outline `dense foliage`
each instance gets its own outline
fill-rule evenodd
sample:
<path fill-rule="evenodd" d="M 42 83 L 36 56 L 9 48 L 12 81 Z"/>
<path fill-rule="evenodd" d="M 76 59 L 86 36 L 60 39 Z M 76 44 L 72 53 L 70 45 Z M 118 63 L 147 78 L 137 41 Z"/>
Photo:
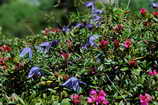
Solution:
<path fill-rule="evenodd" d="M 148 105 L 149 102 L 152 105 L 158 105 L 158 81 L 157 83 L 158 75 L 158 32 L 158 13 L 154 12 L 152 13 L 143 8 L 137 11 L 137 14 L 133 14 L 133 11 L 121 9 L 121 8 L 104 7 L 98 4 L 98 8 L 91 2 L 86 3 L 87 8 L 84 13 L 77 12 L 71 15 L 70 18 L 72 24 L 68 24 L 68 26 L 63 26 L 62 28 L 48 27 L 39 34 L 28 36 L 24 39 L 16 38 L 12 39 L 8 38 L 1 33 L 2 38 L 0 44 L 0 102 L 5 105 L 11 104 L 20 105 L 75 105 L 79 104 L 84 105 L 97 105 L 99 104 L 104 105 L 108 104 L 113 105 Z"/>

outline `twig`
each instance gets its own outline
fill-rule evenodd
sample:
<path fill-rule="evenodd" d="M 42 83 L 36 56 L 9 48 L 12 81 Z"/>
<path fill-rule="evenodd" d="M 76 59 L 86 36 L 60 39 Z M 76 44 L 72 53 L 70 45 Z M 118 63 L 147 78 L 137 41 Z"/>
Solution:
<path fill-rule="evenodd" d="M 107 74 L 106 75 L 108 79 L 112 84 L 117 91 L 119 93 L 126 103 L 127 103 L 127 101 L 120 92 L 115 85 L 114 82 L 113 83 Z"/>

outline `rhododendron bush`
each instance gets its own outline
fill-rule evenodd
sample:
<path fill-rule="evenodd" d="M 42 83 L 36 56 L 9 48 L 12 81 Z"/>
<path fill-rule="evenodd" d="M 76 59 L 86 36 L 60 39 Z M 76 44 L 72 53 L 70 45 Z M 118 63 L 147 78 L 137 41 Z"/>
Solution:
<path fill-rule="evenodd" d="M 158 105 L 158 24 L 157 12 L 155 10 L 151 12 L 144 8 L 137 11 L 137 14 L 134 14 L 133 11 L 116 8 L 105 7 L 105 8 L 98 7 L 92 2 L 87 2 L 83 5 L 87 8 L 87 13 L 81 15 L 80 13 L 71 15 L 71 25 L 60 27 L 47 27 L 36 35 L 30 35 L 23 39 L 17 38 L 11 39 L 3 37 L 0 42 L 0 104 L 8 105 L 37 105 L 35 104 L 44 105 Z"/>

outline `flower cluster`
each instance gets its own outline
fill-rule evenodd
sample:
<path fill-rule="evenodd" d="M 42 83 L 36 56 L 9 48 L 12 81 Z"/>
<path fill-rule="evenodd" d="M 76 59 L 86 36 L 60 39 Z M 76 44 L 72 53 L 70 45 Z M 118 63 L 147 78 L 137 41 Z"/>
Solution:
<path fill-rule="evenodd" d="M 9 46 L 7 45 L 4 45 L 0 46 L 0 51 L 7 52 L 9 52 L 13 49 Z"/>
<path fill-rule="evenodd" d="M 154 70 L 148 72 L 148 75 L 153 76 L 158 75 L 158 71 L 154 69 Z"/>
<path fill-rule="evenodd" d="M 76 104 L 75 105 L 80 103 L 81 97 L 81 95 L 75 94 L 71 95 L 70 97 L 72 101 L 72 103 Z"/>
<path fill-rule="evenodd" d="M 92 104 L 96 104 L 96 105 L 100 104 L 105 105 L 109 104 L 109 102 L 105 97 L 108 95 L 103 91 L 105 90 L 98 90 L 100 91 L 95 90 L 91 90 L 89 94 L 90 95 L 87 100 L 88 103 Z"/>
<path fill-rule="evenodd" d="M 149 103 L 152 99 L 152 97 L 147 93 L 143 94 L 145 95 L 140 94 L 139 98 L 140 100 L 140 104 L 143 105 L 149 105 Z"/>

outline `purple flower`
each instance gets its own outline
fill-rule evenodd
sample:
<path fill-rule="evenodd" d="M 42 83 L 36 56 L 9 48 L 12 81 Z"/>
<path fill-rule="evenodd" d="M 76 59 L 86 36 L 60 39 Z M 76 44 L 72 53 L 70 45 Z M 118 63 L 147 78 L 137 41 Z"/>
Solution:
<path fill-rule="evenodd" d="M 65 25 L 62 29 L 63 32 L 69 32 L 71 30 L 66 26 Z"/>
<path fill-rule="evenodd" d="M 91 29 L 95 26 L 92 24 L 86 24 L 86 28 Z"/>
<path fill-rule="evenodd" d="M 32 67 L 30 71 L 29 70 L 28 78 L 32 78 L 41 76 L 42 75 L 40 71 L 40 68 L 38 67 Z"/>
<path fill-rule="evenodd" d="M 69 78 L 64 84 L 60 85 L 63 86 L 75 91 L 79 92 L 81 88 L 80 85 L 81 84 L 87 85 L 86 84 L 86 83 L 79 80 L 75 77 L 73 77 Z"/>
<path fill-rule="evenodd" d="M 102 14 L 103 12 L 103 11 L 99 9 L 93 8 L 92 10 L 92 14 Z"/>
<path fill-rule="evenodd" d="M 99 16 L 95 15 L 94 17 L 93 15 L 92 21 L 96 22 L 100 20 L 102 18 Z"/>
<path fill-rule="evenodd" d="M 92 2 L 86 2 L 84 5 L 87 7 L 93 7 L 94 5 L 94 3 Z"/>
<path fill-rule="evenodd" d="M 39 45 L 40 46 L 35 46 L 35 48 L 39 51 L 44 52 L 42 53 L 47 53 L 52 46 L 56 46 L 59 42 L 59 40 L 54 40 L 50 42 L 44 42 Z"/>
<path fill-rule="evenodd" d="M 87 43 L 81 48 L 86 48 L 90 46 L 96 47 L 97 46 L 95 42 L 94 42 L 98 37 L 99 39 L 100 35 L 90 35 L 88 38 L 88 39 Z"/>
<path fill-rule="evenodd" d="M 151 4 L 152 8 L 158 9 L 158 2 L 154 2 L 152 3 Z"/>
<path fill-rule="evenodd" d="M 82 23 L 78 23 L 74 26 L 77 28 L 81 28 L 84 27 L 84 24 Z"/>
<path fill-rule="evenodd" d="M 32 57 L 32 52 L 31 48 L 24 48 L 21 52 L 19 56 L 22 57 L 23 57 L 27 54 L 29 54 L 29 59 L 33 58 Z"/>

